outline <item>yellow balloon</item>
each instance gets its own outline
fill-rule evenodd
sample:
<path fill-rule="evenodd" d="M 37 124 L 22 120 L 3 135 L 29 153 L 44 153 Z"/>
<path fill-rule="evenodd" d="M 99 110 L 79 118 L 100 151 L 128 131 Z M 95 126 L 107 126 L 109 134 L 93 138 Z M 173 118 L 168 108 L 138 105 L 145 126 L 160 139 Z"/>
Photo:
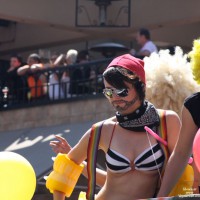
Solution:
<path fill-rule="evenodd" d="M 36 185 L 36 176 L 33 168 L 29 162 L 22 156 L 16 153 L 10 152 L 0 152 L 0 200 L 31 200 L 35 191 Z"/>

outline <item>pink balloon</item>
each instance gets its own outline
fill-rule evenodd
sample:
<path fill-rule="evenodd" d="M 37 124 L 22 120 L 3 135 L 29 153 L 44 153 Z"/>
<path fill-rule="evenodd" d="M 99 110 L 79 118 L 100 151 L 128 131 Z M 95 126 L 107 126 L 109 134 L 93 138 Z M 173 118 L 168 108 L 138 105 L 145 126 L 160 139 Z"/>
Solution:
<path fill-rule="evenodd" d="M 194 137 L 193 148 L 193 154 L 195 163 L 199 172 L 200 172 L 200 129 L 199 129 L 196 134 L 195 139 Z"/>

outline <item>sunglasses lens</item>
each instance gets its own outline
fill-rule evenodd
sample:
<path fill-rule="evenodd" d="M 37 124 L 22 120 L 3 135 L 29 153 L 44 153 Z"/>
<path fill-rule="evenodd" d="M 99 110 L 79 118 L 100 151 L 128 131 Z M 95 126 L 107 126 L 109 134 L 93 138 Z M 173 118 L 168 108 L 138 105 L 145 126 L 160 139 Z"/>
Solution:
<path fill-rule="evenodd" d="M 103 94 L 109 98 L 113 98 L 112 97 L 113 92 L 112 89 L 104 89 L 103 93 L 105 93 Z"/>
<path fill-rule="evenodd" d="M 118 96 L 120 97 L 124 97 L 128 96 L 128 89 L 120 89 L 122 90 L 114 89 L 116 90 L 112 89 L 104 89 L 104 91 L 103 92 L 106 97 L 111 98 L 113 97 L 113 93 Z"/>
<path fill-rule="evenodd" d="M 128 96 L 128 90 L 126 89 L 121 89 L 123 90 L 119 90 L 115 93 L 120 97 L 124 97 Z"/>

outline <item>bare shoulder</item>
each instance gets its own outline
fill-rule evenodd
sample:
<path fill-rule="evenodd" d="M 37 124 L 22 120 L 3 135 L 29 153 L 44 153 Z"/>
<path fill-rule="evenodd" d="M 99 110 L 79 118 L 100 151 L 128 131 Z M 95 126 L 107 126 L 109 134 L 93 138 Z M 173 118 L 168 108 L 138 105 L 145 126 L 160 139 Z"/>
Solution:
<path fill-rule="evenodd" d="M 100 121 L 94 124 L 97 128 L 98 127 L 102 126 L 101 133 L 101 135 L 105 135 L 103 134 L 109 135 L 109 132 L 111 132 L 110 129 L 111 131 L 112 127 L 114 127 L 116 123 L 116 117 L 112 117 L 107 119 L 106 119 L 102 121 Z"/>
<path fill-rule="evenodd" d="M 112 133 L 114 129 L 116 124 L 116 120 L 112 117 L 113 118 L 106 119 L 103 123 L 103 125 L 101 131 L 100 146 L 100 147 L 102 150 L 107 151 L 107 149 L 109 145 L 109 143 L 111 139 Z M 97 123 L 101 123 L 103 122 L 99 122 Z"/>
<path fill-rule="evenodd" d="M 177 113 L 171 110 L 166 110 L 166 116 L 165 114 L 166 118 L 167 134 L 168 147 L 170 154 L 173 150 L 175 145 L 178 138 L 178 137 L 180 130 L 181 126 L 181 122 L 179 117 Z"/>
<path fill-rule="evenodd" d="M 165 110 L 166 119 L 171 121 L 172 120 L 179 120 L 180 122 L 180 119 L 178 115 L 175 111 L 171 110 Z M 161 109 L 156 109 L 159 111 L 164 111 Z"/>
<path fill-rule="evenodd" d="M 175 111 L 169 110 L 165 110 L 166 112 L 165 111 L 166 115 L 165 114 L 166 118 L 167 129 L 169 133 L 176 132 L 176 134 L 179 132 L 181 125 L 180 117 L 178 115 Z"/>
<path fill-rule="evenodd" d="M 116 122 L 117 121 L 116 116 L 113 116 L 107 119 L 109 121 L 110 120 L 114 122 Z"/>
<path fill-rule="evenodd" d="M 112 126 L 113 128 L 116 123 L 116 117 L 112 117 L 108 119 L 107 119 L 103 122 L 102 133 L 107 132 L 105 133 L 111 132 L 108 130 L 112 129 Z"/>

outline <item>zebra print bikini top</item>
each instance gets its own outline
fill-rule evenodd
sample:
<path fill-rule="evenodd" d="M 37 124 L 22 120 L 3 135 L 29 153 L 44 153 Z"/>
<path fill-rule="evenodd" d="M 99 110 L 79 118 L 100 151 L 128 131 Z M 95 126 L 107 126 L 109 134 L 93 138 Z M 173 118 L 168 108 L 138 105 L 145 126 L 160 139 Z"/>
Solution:
<path fill-rule="evenodd" d="M 106 156 L 106 164 L 110 171 L 114 172 L 115 173 L 124 173 L 130 171 L 134 169 L 138 170 L 143 171 L 150 171 L 159 169 L 163 166 L 165 158 L 162 150 L 159 144 L 158 143 L 153 146 L 148 148 L 137 157 L 132 164 L 130 160 L 116 151 L 109 148 L 107 153 Z"/>
<path fill-rule="evenodd" d="M 164 165 L 165 157 L 162 149 L 159 144 L 160 143 L 157 143 L 143 151 L 140 155 L 137 156 L 133 162 L 131 162 L 128 158 L 114 150 L 109 147 L 107 152 L 106 155 L 106 164 L 109 170 L 113 172 L 114 173 L 125 173 L 132 170 L 149 171 L 156 170 L 160 169 Z"/>

